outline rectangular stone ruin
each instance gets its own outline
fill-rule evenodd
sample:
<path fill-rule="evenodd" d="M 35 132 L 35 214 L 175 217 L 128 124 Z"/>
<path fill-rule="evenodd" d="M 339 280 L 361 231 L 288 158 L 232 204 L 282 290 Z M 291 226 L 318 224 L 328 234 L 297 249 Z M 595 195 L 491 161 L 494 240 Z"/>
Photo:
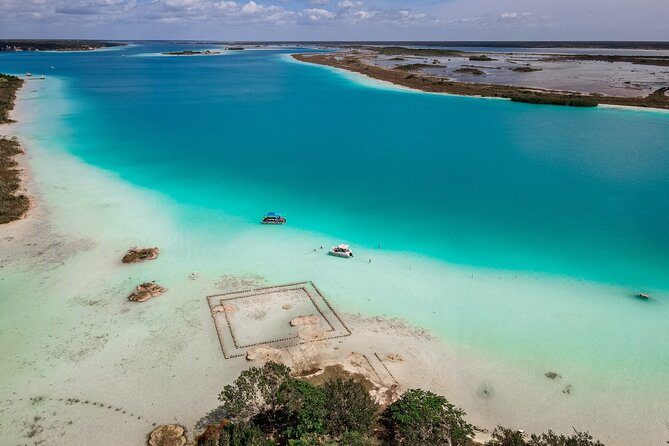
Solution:
<path fill-rule="evenodd" d="M 209 305 L 223 352 L 226 359 L 242 356 L 251 348 L 262 345 L 280 349 L 306 343 L 349 336 L 351 332 L 316 286 L 311 282 L 296 283 L 213 295 L 207 297 Z M 311 332 L 306 332 L 304 326 L 290 324 L 296 320 L 308 321 Z"/>

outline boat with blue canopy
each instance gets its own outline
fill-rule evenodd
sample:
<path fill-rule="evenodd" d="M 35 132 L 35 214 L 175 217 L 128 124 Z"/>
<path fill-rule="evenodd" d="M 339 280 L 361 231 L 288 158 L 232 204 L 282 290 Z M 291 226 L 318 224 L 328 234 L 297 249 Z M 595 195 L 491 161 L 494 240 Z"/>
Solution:
<path fill-rule="evenodd" d="M 282 224 L 286 223 L 286 219 L 280 214 L 282 213 L 274 212 L 269 212 L 263 217 L 262 222 L 264 224 Z"/>

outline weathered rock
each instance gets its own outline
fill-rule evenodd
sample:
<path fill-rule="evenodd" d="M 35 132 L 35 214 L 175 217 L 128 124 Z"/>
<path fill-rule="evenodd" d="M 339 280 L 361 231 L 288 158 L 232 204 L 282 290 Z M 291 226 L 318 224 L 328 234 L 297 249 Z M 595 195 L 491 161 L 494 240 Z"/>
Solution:
<path fill-rule="evenodd" d="M 225 305 L 220 305 L 216 306 L 211 309 L 212 313 L 231 313 L 236 312 L 238 308 L 233 304 L 223 304 Z"/>
<path fill-rule="evenodd" d="M 281 350 L 266 345 L 262 345 L 251 348 L 247 352 L 246 359 L 250 361 L 259 360 L 265 362 L 273 361 L 278 363 L 281 362 L 282 354 Z"/>
<path fill-rule="evenodd" d="M 183 446 L 186 444 L 187 440 L 185 436 L 185 428 L 179 425 L 173 424 L 163 425 L 157 427 L 149 434 L 147 444 L 149 446 Z"/>
<path fill-rule="evenodd" d="M 552 380 L 554 380 L 557 378 L 561 378 L 561 375 L 555 372 L 549 371 L 544 374 L 546 377 Z"/>
<path fill-rule="evenodd" d="M 321 320 L 318 316 L 300 316 L 291 320 L 290 323 L 291 326 L 295 326 L 312 325 L 319 324 Z"/>
<path fill-rule="evenodd" d="M 149 282 L 140 284 L 136 287 L 135 291 L 128 296 L 128 300 L 134 302 L 144 302 L 152 298 L 157 297 L 164 293 L 166 289 L 152 282 Z"/>
<path fill-rule="evenodd" d="M 287 310 L 291 309 L 292 307 L 292 305 L 290 304 L 284 304 L 283 306 L 282 304 L 282 309 Z"/>
<path fill-rule="evenodd" d="M 404 359 L 401 355 L 397 354 L 388 354 L 385 358 L 386 361 L 393 362 L 402 362 L 405 360 Z"/>
<path fill-rule="evenodd" d="M 325 339 L 326 335 L 325 331 L 319 325 L 313 324 L 305 325 L 300 326 L 298 334 L 299 339 L 310 342 Z"/>
<path fill-rule="evenodd" d="M 141 262 L 147 260 L 153 260 L 157 258 L 160 251 L 158 247 L 148 248 L 143 248 L 131 247 L 127 252 L 122 259 L 122 263 L 134 263 Z"/>

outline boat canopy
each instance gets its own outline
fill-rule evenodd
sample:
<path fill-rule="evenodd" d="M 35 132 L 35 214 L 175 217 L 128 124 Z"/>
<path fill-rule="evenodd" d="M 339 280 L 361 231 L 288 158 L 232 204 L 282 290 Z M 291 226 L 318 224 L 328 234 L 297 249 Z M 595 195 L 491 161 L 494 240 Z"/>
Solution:
<path fill-rule="evenodd" d="M 341 244 L 337 247 L 344 250 L 348 250 L 349 249 L 349 245 L 345 244 Z"/>
<path fill-rule="evenodd" d="M 281 213 L 275 212 L 270 212 L 265 215 L 268 217 L 280 217 L 282 216 Z"/>

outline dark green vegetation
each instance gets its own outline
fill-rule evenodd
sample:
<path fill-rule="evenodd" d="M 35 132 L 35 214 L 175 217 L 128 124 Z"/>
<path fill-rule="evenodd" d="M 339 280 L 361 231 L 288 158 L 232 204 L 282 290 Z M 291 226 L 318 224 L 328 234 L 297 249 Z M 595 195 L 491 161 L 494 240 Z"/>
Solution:
<path fill-rule="evenodd" d="M 260 368 L 252 368 L 241 373 L 232 385 L 225 386 L 219 397 L 222 405 L 209 415 L 206 430 L 194 440 L 197 446 L 397 446 L 483 446 L 472 439 L 477 429 L 465 420 L 465 412 L 452 404 L 445 398 L 428 391 L 413 389 L 407 391 L 396 401 L 384 408 L 377 405 L 371 398 L 365 385 L 355 379 L 328 376 L 318 385 L 292 376 L 289 367 L 271 362 Z M 493 439 L 484 446 L 603 446 L 586 433 L 577 432 L 572 436 L 557 435 L 550 431 L 541 435 L 532 435 L 528 438 L 516 431 L 499 427 L 494 431 Z"/>
<path fill-rule="evenodd" d="M 395 66 L 394 69 L 408 71 L 421 69 L 426 68 L 443 68 L 443 65 L 432 64 L 416 63 L 414 64 L 408 64 Z"/>
<path fill-rule="evenodd" d="M 465 67 L 454 70 L 454 72 L 466 74 L 477 75 L 477 76 L 484 75 L 485 75 L 485 72 L 476 68 L 466 67 Z"/>
<path fill-rule="evenodd" d="M 588 433 L 575 431 L 573 435 L 569 436 L 561 434 L 557 434 L 549 430 L 548 432 L 540 435 L 532 434 L 527 440 L 520 432 L 498 426 L 493 433 L 492 440 L 485 444 L 488 446 L 604 446 L 604 444 L 594 439 Z"/>
<path fill-rule="evenodd" d="M 14 157 L 22 152 L 17 140 L 0 135 L 0 225 L 21 218 L 29 208 L 29 199 L 24 195 L 17 193 L 21 185 L 20 172 Z M 16 92 L 24 82 L 17 77 L 0 74 L 0 124 L 10 123 L 9 113 L 13 108 Z"/>
<path fill-rule="evenodd" d="M 176 55 L 180 56 L 197 55 L 201 55 L 218 54 L 217 52 L 213 52 L 209 50 L 202 51 L 198 51 L 186 50 L 185 51 L 165 52 L 161 54 L 168 55 Z"/>
<path fill-rule="evenodd" d="M 445 398 L 424 390 L 412 389 L 404 393 L 401 398 L 389 406 L 381 415 L 380 423 L 384 428 L 384 434 L 387 444 L 394 445 L 418 446 L 425 445 L 437 445 L 466 446 L 470 444 L 470 439 L 474 434 L 474 427 L 463 419 L 465 412 L 449 403 Z"/>
<path fill-rule="evenodd" d="M 210 424 L 198 440 L 198 445 L 207 446 L 235 444 L 244 445 L 335 445 L 339 444 L 360 445 L 372 444 L 373 428 L 377 416 L 378 408 L 363 385 L 355 380 L 330 379 L 319 387 L 307 381 L 292 377 L 288 367 L 271 362 L 260 368 L 252 368 L 241 373 L 234 383 L 225 387 L 219 396 L 221 403 L 220 412 L 224 419 L 214 420 L 214 424 Z"/>
<path fill-rule="evenodd" d="M 529 91 L 522 91 L 509 97 L 513 102 L 523 102 L 535 104 L 540 104 L 561 105 L 581 107 L 596 107 L 598 104 L 597 98 L 593 97 L 572 95 L 552 96 L 547 96 L 540 93 Z"/>
<path fill-rule="evenodd" d="M 425 57 L 432 56 L 457 56 L 463 54 L 460 51 L 430 48 L 412 48 L 391 46 L 393 47 L 362 47 L 375 52 L 381 55 L 390 55 L 399 56 L 403 55 L 412 56 L 421 56 Z"/>
<path fill-rule="evenodd" d="M 511 68 L 511 71 L 518 72 L 529 72 L 542 71 L 542 69 L 529 66 L 521 66 L 517 67 Z"/>
<path fill-rule="evenodd" d="M 469 59 L 471 61 L 492 61 L 497 60 L 486 55 L 476 55 L 474 56 L 470 56 Z"/>
<path fill-rule="evenodd" d="M 126 44 L 100 41 L 64 40 L 0 40 L 0 52 L 27 51 L 78 51 L 91 50 L 101 48 L 121 46 Z"/>
<path fill-rule="evenodd" d="M 3 124 L 12 122 L 9 117 L 9 113 L 13 108 L 17 90 L 23 85 L 23 81 L 17 77 L 3 74 L 0 74 L 0 124 Z"/>

